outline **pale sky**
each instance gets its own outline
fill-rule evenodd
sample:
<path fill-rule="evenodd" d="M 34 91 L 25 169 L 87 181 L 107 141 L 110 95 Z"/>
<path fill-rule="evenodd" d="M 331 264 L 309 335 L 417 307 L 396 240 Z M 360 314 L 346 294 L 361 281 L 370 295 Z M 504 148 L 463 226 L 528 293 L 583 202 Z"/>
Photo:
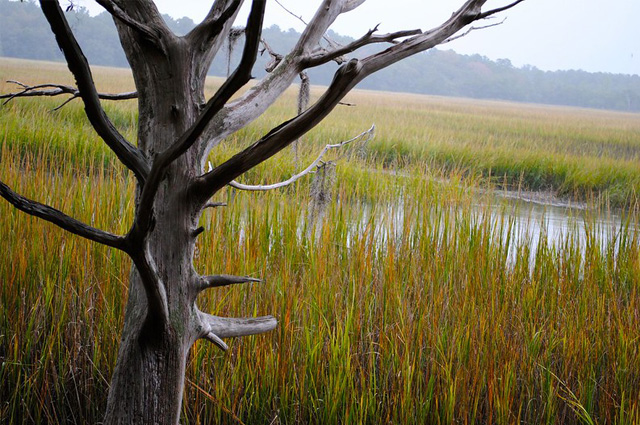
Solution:
<path fill-rule="evenodd" d="M 479 54 L 493 59 L 508 58 L 517 66 L 528 64 L 544 70 L 580 69 L 591 72 L 608 72 L 640 75 L 640 0 L 528 0 L 487 23 L 494 23 L 506 18 L 502 24 L 496 27 L 475 31 L 465 37 L 439 48 L 450 49 L 463 54 Z M 425 30 L 438 25 L 462 4 L 464 0 L 368 0 L 359 8 L 340 17 L 331 28 L 338 33 L 358 38 L 378 23 L 380 33 L 419 28 Z M 187 16 L 198 23 L 204 17 L 213 0 L 156 0 L 159 9 L 175 18 Z M 268 0 L 266 25 L 277 24 L 283 29 L 294 28 L 299 32 L 302 28 L 302 23 L 286 12 L 273 0 Z M 304 19 L 309 20 L 317 8 L 320 0 L 279 0 L 283 5 Z M 97 13 L 102 9 L 91 0 L 81 0 L 73 2 L 86 7 L 93 13 Z M 489 0 L 484 9 L 498 7 L 508 3 L 503 0 Z M 250 2 L 245 0 L 244 13 L 238 18 L 237 25 L 243 25 Z"/>

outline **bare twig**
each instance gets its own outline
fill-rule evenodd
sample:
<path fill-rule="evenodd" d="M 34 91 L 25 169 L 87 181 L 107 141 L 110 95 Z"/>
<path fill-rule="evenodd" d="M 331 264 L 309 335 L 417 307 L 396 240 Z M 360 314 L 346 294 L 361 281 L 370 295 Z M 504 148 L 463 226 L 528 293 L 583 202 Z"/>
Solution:
<path fill-rule="evenodd" d="M 351 139 L 335 144 L 327 144 L 322 150 L 316 159 L 304 170 L 299 173 L 292 176 L 288 179 L 284 181 L 268 185 L 248 185 L 240 183 L 234 180 L 228 183 L 228 185 L 236 189 L 248 191 L 266 191 L 280 188 L 288 186 L 292 184 L 301 178 L 309 174 L 315 173 L 322 165 L 324 155 L 330 150 L 339 148 L 357 141 L 361 141 L 365 144 L 374 138 L 375 134 L 375 124 L 371 128 L 356 136 Z"/>
<path fill-rule="evenodd" d="M 210 276 L 203 276 L 200 280 L 200 286 L 198 289 L 202 291 L 203 290 L 211 288 L 215 288 L 239 284 L 250 283 L 259 283 L 263 281 L 260 279 L 244 276 L 222 275 L 212 275 Z"/>
<path fill-rule="evenodd" d="M 316 52 L 304 60 L 303 65 L 305 68 L 309 68 L 324 64 L 330 61 L 335 60 L 364 46 L 376 43 L 398 43 L 397 39 L 417 35 L 422 33 L 421 30 L 413 30 L 401 31 L 383 35 L 373 35 L 377 31 L 378 25 L 374 29 L 370 30 L 361 38 L 345 46 L 329 51 L 325 50 L 320 52 Z"/>
<path fill-rule="evenodd" d="M 60 109 L 60 108 L 76 98 L 80 97 L 80 93 L 77 88 L 69 85 L 56 84 L 50 83 L 30 86 L 18 81 L 12 80 L 7 80 L 7 82 L 23 87 L 21 91 L 3 94 L 0 94 L 0 99 L 7 99 L 2 103 L 4 105 L 16 98 L 25 97 L 52 97 L 67 94 L 72 96 L 62 104 L 54 109 Z M 126 100 L 135 99 L 139 96 L 135 90 L 131 92 L 117 93 L 97 93 L 98 98 L 104 100 Z"/>
<path fill-rule="evenodd" d="M 279 0 L 275 0 L 276 3 L 286 12 L 292 16 L 297 19 L 306 26 L 308 26 L 308 23 L 299 15 L 297 15 L 282 4 Z M 339 46 L 339 43 L 336 42 L 330 38 L 325 34 L 322 37 L 329 45 L 334 46 Z"/>
<path fill-rule="evenodd" d="M 500 25 L 504 23 L 506 19 L 506 18 L 501 21 L 496 23 L 495 23 L 482 26 L 472 26 L 465 31 L 465 32 L 455 36 L 449 38 L 442 42 L 441 44 L 445 44 L 461 38 L 466 36 L 473 31 L 480 30 Z"/>

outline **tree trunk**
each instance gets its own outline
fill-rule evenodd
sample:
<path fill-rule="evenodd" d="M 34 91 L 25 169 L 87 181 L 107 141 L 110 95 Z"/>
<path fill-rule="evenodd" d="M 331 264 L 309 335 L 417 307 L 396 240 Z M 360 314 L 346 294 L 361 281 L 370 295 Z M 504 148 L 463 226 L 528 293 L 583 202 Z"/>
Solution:
<path fill-rule="evenodd" d="M 147 316 L 147 299 L 141 279 L 134 266 L 131 273 L 127 308 L 120 349 L 110 388 L 105 419 L 105 424 L 176 424 L 179 420 L 184 384 L 185 367 L 189 349 L 200 336 L 200 324 L 191 289 L 197 276 L 192 263 L 195 246 L 195 231 L 200 213 L 184 189 L 198 173 L 201 161 L 191 152 L 187 152 L 172 164 L 160 186 L 154 204 L 154 226 L 147 242 L 148 253 L 166 290 L 169 314 L 169 322 L 161 327 Z M 138 146 L 149 159 L 172 145 L 195 122 L 203 96 L 204 76 L 198 78 L 193 70 L 188 50 L 179 45 L 168 45 L 172 50 L 163 54 L 153 49 L 145 49 L 144 41 L 130 39 L 136 36 L 121 27 L 121 37 L 129 40 L 123 43 L 127 50 L 139 95 L 139 121 Z"/>

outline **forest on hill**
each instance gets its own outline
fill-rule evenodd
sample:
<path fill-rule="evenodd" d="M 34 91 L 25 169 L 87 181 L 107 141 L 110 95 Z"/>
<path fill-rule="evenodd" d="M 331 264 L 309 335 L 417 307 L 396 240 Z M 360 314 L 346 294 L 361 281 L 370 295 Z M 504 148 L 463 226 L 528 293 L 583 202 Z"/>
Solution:
<path fill-rule="evenodd" d="M 508 59 L 494 61 L 479 55 L 461 55 L 449 50 L 432 49 L 393 66 L 364 80 L 359 87 L 366 89 L 486 99 L 491 99 L 640 112 L 640 76 L 603 73 L 589 73 L 581 70 L 543 71 L 532 66 L 514 67 Z M 0 56 L 62 62 L 63 58 L 37 3 L 0 0 Z M 112 19 L 106 12 L 92 18 L 85 9 L 75 7 L 70 22 L 90 62 L 96 65 L 127 67 L 127 61 L 121 48 Z M 299 36 L 297 32 L 273 26 L 264 30 L 263 36 L 273 51 L 284 54 L 291 48 Z M 225 54 L 218 56 L 212 65 L 210 75 L 224 76 L 238 59 L 242 48 L 242 39 L 231 49 L 225 46 Z M 312 84 L 329 84 L 337 66 L 334 62 L 309 72 Z M 196 24 L 189 18 L 176 19 L 165 15 L 168 25 L 178 33 L 186 33 Z M 264 75 L 264 68 L 270 59 L 266 52 L 259 59 L 254 72 L 256 78 Z M 336 42 L 344 45 L 353 39 L 330 32 L 329 37 Z M 5 78 L 17 78 L 20 76 L 5 76 Z"/>

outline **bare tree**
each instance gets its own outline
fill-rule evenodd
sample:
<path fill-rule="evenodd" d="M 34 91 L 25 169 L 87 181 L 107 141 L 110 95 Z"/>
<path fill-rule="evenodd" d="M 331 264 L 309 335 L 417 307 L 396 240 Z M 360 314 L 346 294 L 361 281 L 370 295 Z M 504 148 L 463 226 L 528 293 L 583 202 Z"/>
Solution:
<path fill-rule="evenodd" d="M 152 0 L 95 0 L 113 16 L 122 45 L 132 69 L 137 91 L 139 114 L 137 147 L 124 138 L 103 110 L 88 63 L 69 26 L 57 0 L 40 0 L 41 7 L 75 78 L 77 89 L 54 85 L 47 87 L 82 98 L 87 116 L 96 131 L 138 181 L 134 220 L 126 235 L 117 235 L 89 226 L 49 206 L 22 197 L 0 181 L 0 195 L 25 213 L 37 216 L 81 237 L 125 252 L 132 260 L 127 309 L 117 361 L 110 387 L 104 424 L 176 424 L 179 420 L 188 350 L 201 337 L 226 350 L 225 338 L 257 334 L 274 329 L 277 323 L 272 316 L 253 318 L 221 318 L 200 311 L 195 300 L 201 292 L 214 287 L 256 281 L 247 277 L 223 275 L 202 276 L 194 269 L 193 261 L 199 218 L 215 194 L 234 179 L 282 150 L 322 121 L 354 86 L 371 74 L 408 57 L 448 41 L 476 22 L 517 5 L 521 0 L 483 11 L 486 0 L 467 0 L 447 21 L 428 31 L 413 30 L 380 35 L 374 29 L 348 45 L 319 47 L 322 37 L 338 16 L 358 8 L 365 0 L 323 0 L 292 50 L 280 58 L 268 75 L 235 100 L 230 100 L 249 80 L 259 48 L 266 0 L 253 0 L 244 31 L 245 45 L 239 65 L 212 97 L 206 101 L 204 93 L 205 78 L 211 62 L 226 41 L 243 0 L 215 0 L 206 18 L 184 37 L 171 33 Z M 224 162 L 204 172 L 208 155 L 221 141 L 254 121 L 306 70 L 343 57 L 366 45 L 386 43 L 378 52 L 364 58 L 347 60 L 339 67 L 329 87 L 315 103 Z"/>

